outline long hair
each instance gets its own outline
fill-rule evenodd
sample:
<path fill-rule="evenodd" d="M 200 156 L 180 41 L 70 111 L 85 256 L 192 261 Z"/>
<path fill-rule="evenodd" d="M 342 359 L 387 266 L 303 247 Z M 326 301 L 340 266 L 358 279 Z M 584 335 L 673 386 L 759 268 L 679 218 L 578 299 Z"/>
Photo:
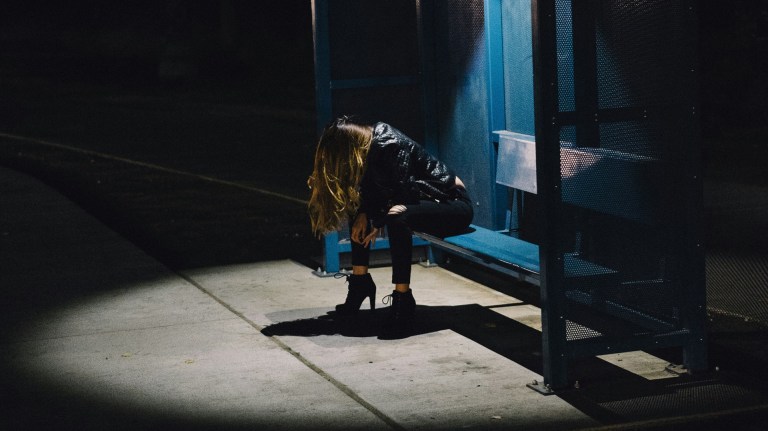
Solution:
<path fill-rule="evenodd" d="M 311 195 L 308 207 L 312 230 L 318 236 L 339 229 L 344 221 L 355 214 L 360 206 L 359 186 L 365 171 L 365 161 L 371 143 L 372 127 L 355 121 L 349 117 L 343 116 L 333 121 L 325 127 L 318 144 L 315 155 L 313 171 L 307 182 L 311 190 Z"/>

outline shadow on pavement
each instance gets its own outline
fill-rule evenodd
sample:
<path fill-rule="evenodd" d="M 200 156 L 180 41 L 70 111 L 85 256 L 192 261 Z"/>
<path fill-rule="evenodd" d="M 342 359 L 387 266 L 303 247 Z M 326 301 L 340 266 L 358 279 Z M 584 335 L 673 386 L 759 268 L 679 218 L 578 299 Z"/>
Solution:
<path fill-rule="evenodd" d="M 596 420 L 606 425 L 616 424 L 643 423 L 638 429 L 661 430 L 728 429 L 763 430 L 762 425 L 754 420 L 768 416 L 768 395 L 760 384 L 734 370 L 727 372 L 706 372 L 666 379 L 649 380 L 596 358 L 587 358 L 573 361 L 569 374 L 581 376 L 580 386 L 557 391 L 556 395 Z M 477 304 L 455 306 L 417 306 L 417 317 L 407 332 L 398 337 L 389 337 L 382 327 L 388 308 L 373 311 L 364 309 L 355 316 L 339 316 L 332 312 L 314 317 L 281 322 L 265 327 L 261 332 L 267 336 L 285 336 L 314 337 L 320 336 L 375 337 L 381 339 L 404 338 L 446 330 L 451 330 L 484 347 L 513 361 L 538 374 L 542 374 L 541 332 Z M 660 352 L 673 358 L 677 352 Z"/>

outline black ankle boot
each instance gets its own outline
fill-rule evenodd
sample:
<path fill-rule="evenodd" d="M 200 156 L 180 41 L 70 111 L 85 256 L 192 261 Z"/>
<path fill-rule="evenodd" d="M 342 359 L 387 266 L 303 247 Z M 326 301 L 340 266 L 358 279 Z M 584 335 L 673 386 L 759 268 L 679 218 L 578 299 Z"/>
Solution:
<path fill-rule="evenodd" d="M 353 315 L 357 313 L 364 299 L 368 296 L 371 310 L 375 310 L 375 300 L 376 286 L 370 274 L 359 275 L 349 274 L 337 274 L 337 279 L 341 276 L 346 276 L 348 284 L 348 292 L 345 302 L 336 306 L 337 313 L 341 315 Z"/>
<path fill-rule="evenodd" d="M 385 302 L 388 298 L 391 302 L 391 305 L 383 327 L 384 336 L 389 337 L 402 335 L 407 332 L 414 319 L 416 304 L 411 290 L 404 293 L 395 290 L 392 294 L 385 297 Z"/>

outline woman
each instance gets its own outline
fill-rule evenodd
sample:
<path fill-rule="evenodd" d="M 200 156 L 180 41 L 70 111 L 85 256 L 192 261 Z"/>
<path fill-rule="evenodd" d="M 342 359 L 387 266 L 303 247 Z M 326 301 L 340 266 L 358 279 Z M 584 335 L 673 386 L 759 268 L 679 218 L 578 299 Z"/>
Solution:
<path fill-rule="evenodd" d="M 317 236 L 339 229 L 345 220 L 350 222 L 352 273 L 348 278 L 348 292 L 345 302 L 336 306 L 336 311 L 343 316 L 356 314 L 366 296 L 370 301 L 373 310 L 376 287 L 368 271 L 370 247 L 375 241 L 381 229 L 386 226 L 390 245 L 393 291 L 391 295 L 391 307 L 385 325 L 393 329 L 401 328 L 413 318 L 416 304 L 410 286 L 412 255 L 412 231 L 420 231 L 443 237 L 457 234 L 466 230 L 473 217 L 472 205 L 463 183 L 446 165 L 429 154 L 418 144 L 387 123 L 364 124 L 345 116 L 331 122 L 323 131 L 316 150 L 313 173 L 307 182 L 312 191 L 309 203 L 309 213 L 313 231 Z"/>

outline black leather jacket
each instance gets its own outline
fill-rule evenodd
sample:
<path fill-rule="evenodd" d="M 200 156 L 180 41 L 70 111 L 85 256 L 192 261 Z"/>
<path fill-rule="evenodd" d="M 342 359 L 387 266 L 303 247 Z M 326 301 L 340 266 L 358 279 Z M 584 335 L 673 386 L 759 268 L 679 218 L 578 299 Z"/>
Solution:
<path fill-rule="evenodd" d="M 420 145 L 395 128 L 385 123 L 377 123 L 374 127 L 371 145 L 366 161 L 366 170 L 362 180 L 360 190 L 362 203 L 359 212 L 366 214 L 376 228 L 386 224 L 386 213 L 393 205 L 416 203 L 421 199 L 439 200 L 453 198 L 455 194 L 455 174 L 443 163 L 431 155 Z"/>

